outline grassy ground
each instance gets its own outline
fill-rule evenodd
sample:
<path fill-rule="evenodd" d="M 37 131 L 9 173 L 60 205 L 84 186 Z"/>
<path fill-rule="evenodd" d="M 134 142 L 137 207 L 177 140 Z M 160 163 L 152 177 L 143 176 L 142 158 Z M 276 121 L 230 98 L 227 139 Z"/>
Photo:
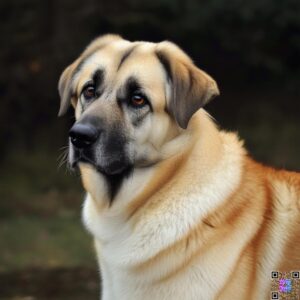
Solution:
<path fill-rule="evenodd" d="M 31 215 L 27 216 L 11 216 L 0 221 L 0 237 L 1 243 L 0 254 L 0 299 L 11 300 L 64 299 L 97 299 L 99 292 L 99 283 L 100 281 L 91 238 L 84 229 L 81 223 L 79 215 L 70 213 L 62 215 L 42 216 Z"/>
<path fill-rule="evenodd" d="M 20 217 L 13 217 L 6 219 L 0 221 L 0 240 L 3 241 L 1 249 L 0 264 L 0 271 L 14 270 L 21 269 L 28 267 L 40 268 L 71 267 L 84 265 L 91 267 L 96 264 L 93 258 L 92 240 L 83 228 L 78 216 L 67 215 L 69 216 L 36 217 L 38 216 Z"/>
<path fill-rule="evenodd" d="M 0 289 L 0 299 L 5 300 L 80 300 L 84 299 L 89 300 L 94 300 L 99 298 L 99 286 L 98 274 L 94 269 L 85 267 L 60 268 L 27 268 L 22 270 L 3 273 L 0 272 L 0 280 L 1 284 Z"/>
<path fill-rule="evenodd" d="M 0 299 L 6 300 L 69 299 L 97 299 L 99 292 L 99 277 L 97 269 L 91 236 L 87 233 L 82 224 L 80 214 L 84 194 L 81 188 L 78 175 L 66 174 L 65 166 L 58 170 L 57 154 L 46 152 L 15 152 L 10 155 L 1 169 L 0 194 Z"/>

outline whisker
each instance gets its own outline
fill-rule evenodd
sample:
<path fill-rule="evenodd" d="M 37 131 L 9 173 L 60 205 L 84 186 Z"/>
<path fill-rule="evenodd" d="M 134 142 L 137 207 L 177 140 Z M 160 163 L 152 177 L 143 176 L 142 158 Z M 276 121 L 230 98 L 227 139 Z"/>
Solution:
<path fill-rule="evenodd" d="M 57 161 L 58 159 L 58 169 L 60 169 L 65 163 L 66 165 L 68 170 L 69 167 L 67 163 L 68 161 L 68 153 L 69 147 L 67 146 L 65 146 L 60 149 L 61 150 L 63 150 L 61 154 L 59 155 Z"/>
<path fill-rule="evenodd" d="M 61 151 L 69 148 L 69 145 L 65 145 L 67 146 L 63 146 L 58 150 Z"/>

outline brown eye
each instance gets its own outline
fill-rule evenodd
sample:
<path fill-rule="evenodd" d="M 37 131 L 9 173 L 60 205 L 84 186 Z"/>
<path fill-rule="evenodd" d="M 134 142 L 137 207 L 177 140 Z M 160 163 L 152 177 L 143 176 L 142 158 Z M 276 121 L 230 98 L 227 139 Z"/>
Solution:
<path fill-rule="evenodd" d="M 146 104 L 146 100 L 144 96 L 139 94 L 136 94 L 132 96 L 131 99 L 131 104 L 136 107 L 140 107 Z"/>
<path fill-rule="evenodd" d="M 84 97 L 86 100 L 90 100 L 94 98 L 95 98 L 95 90 L 94 86 L 90 85 L 84 88 L 82 93 Z"/>

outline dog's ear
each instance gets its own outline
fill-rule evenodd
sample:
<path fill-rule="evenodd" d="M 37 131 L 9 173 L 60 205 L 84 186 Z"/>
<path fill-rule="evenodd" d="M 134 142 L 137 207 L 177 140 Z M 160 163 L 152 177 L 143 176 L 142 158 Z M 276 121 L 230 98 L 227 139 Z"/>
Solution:
<path fill-rule="evenodd" d="M 179 48 L 174 44 L 170 42 L 160 42 L 156 50 L 156 55 L 163 66 L 166 72 L 171 85 L 171 100 L 166 104 L 169 111 L 181 128 L 186 129 L 190 119 L 196 111 L 202 107 L 212 99 L 220 94 L 216 83 L 208 74 L 196 67 L 188 56 Z"/>
<path fill-rule="evenodd" d="M 72 89 L 73 83 L 73 79 L 75 71 L 78 65 L 78 60 L 75 61 L 75 62 L 70 65 L 65 69 L 60 77 L 58 87 L 58 89 L 61 101 L 60 103 L 60 107 L 59 111 L 58 116 L 60 116 L 64 115 L 67 111 L 71 101 L 74 103 L 71 98 L 74 98 L 73 87 Z"/>
<path fill-rule="evenodd" d="M 62 116 L 66 113 L 71 102 L 75 107 L 76 103 L 76 95 L 74 89 L 76 84 L 74 81 L 75 76 L 80 69 L 84 62 L 94 53 L 110 43 L 116 40 L 123 39 L 118 35 L 111 34 L 107 34 L 97 38 L 90 43 L 78 59 L 76 60 L 64 70 L 59 80 L 58 88 L 61 101 L 58 116 Z"/>

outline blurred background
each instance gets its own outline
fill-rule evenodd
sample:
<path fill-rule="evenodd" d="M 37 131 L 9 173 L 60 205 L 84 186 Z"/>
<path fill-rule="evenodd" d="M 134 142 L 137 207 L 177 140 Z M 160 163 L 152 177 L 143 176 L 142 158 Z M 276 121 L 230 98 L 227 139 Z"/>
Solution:
<path fill-rule="evenodd" d="M 168 39 L 177 43 L 193 58 L 197 65 L 213 76 L 219 84 L 221 95 L 205 108 L 215 117 L 221 128 L 238 131 L 254 159 L 277 167 L 300 171 L 300 81 L 300 0 L 255 0 L 249 1 L 227 0 L 108 0 L 54 0 L 50 1 L 30 0 L 0 0 L 0 27 L 1 33 L 0 60 L 0 96 L 1 100 L 0 119 L 0 139 L 0 299 L 28 300 L 43 299 L 97 299 L 99 291 L 97 268 L 91 238 L 81 224 L 80 212 L 84 193 L 81 187 L 79 175 L 70 173 L 64 164 L 59 167 L 61 157 L 67 144 L 68 130 L 74 120 L 71 110 L 66 117 L 58 119 L 59 98 L 57 91 L 57 83 L 62 70 L 74 60 L 91 40 L 101 34 L 111 32 L 121 34 L 127 39 L 158 41 Z"/>

